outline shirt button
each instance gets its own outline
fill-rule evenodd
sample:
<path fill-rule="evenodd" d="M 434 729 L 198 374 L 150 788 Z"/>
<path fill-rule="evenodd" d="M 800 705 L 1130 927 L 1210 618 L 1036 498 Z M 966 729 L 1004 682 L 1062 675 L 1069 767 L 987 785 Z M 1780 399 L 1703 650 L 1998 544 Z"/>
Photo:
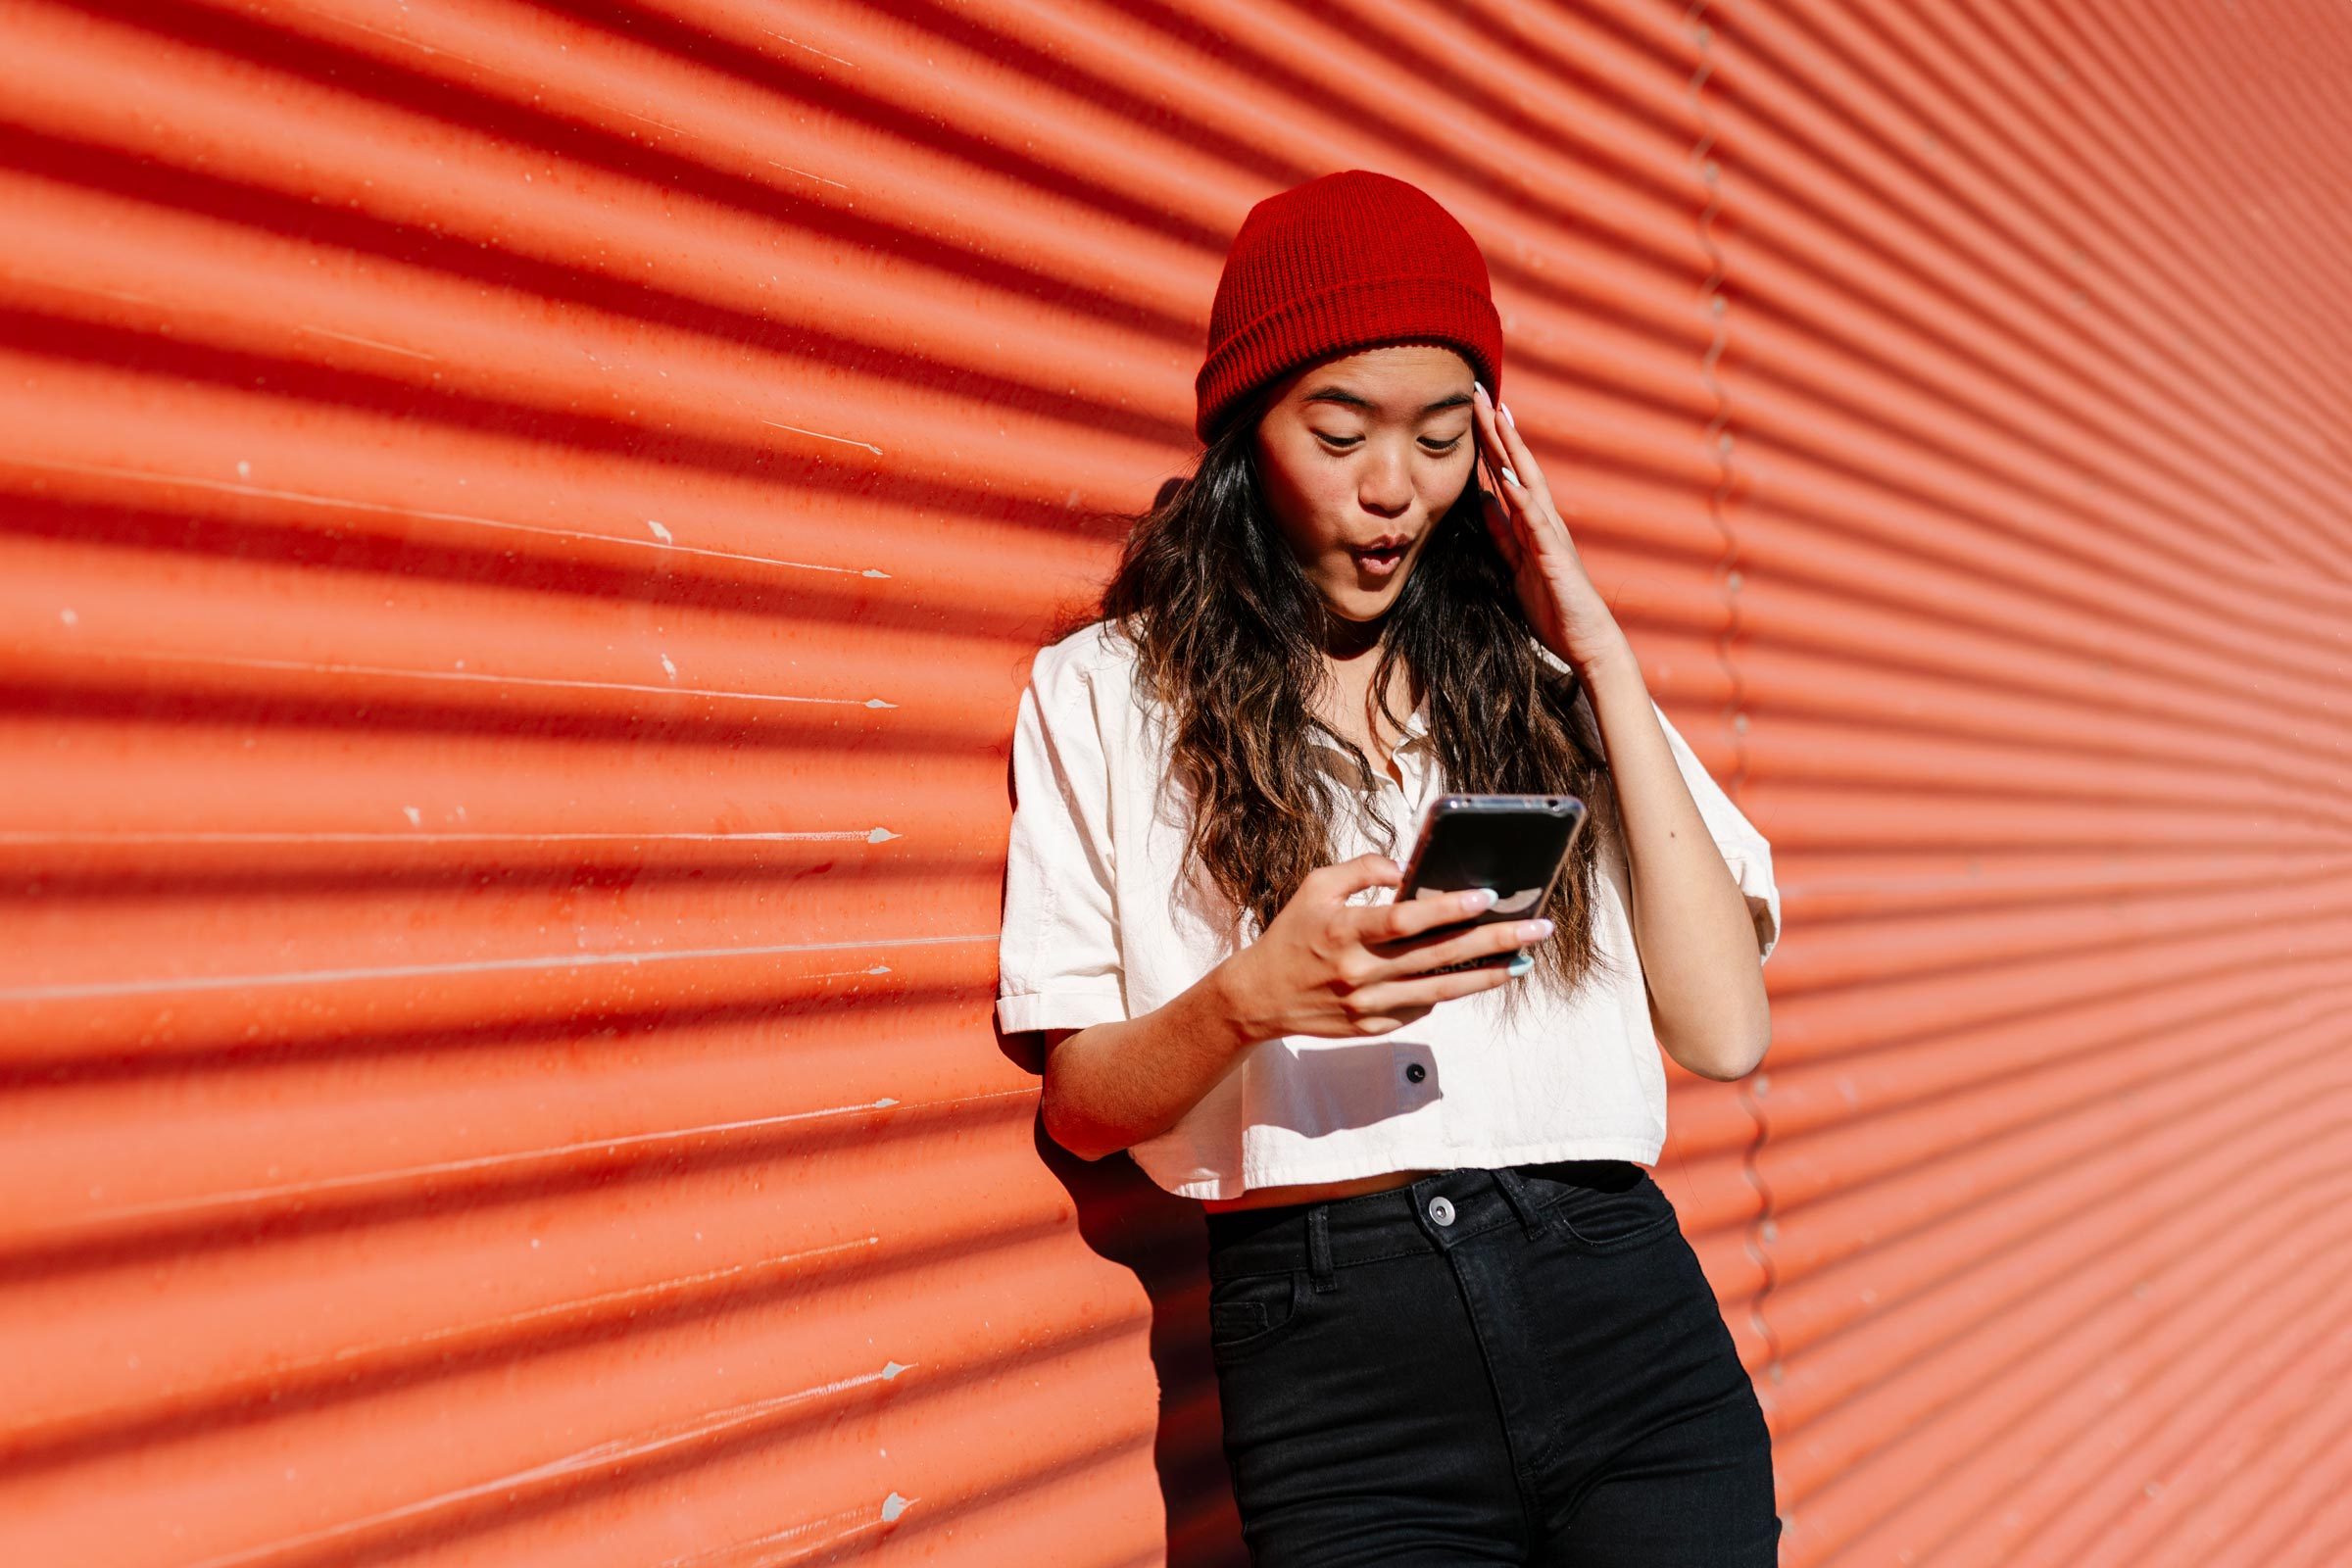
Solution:
<path fill-rule="evenodd" d="M 1404 1070 L 1404 1075 L 1409 1082 L 1418 1084 L 1426 1078 L 1427 1070 L 1423 1063 L 1415 1062 L 1407 1065 Z"/>
<path fill-rule="evenodd" d="M 1446 1198 L 1441 1196 L 1432 1200 L 1428 1211 L 1433 1221 L 1441 1227 L 1450 1226 L 1455 1217 L 1455 1208 Z"/>

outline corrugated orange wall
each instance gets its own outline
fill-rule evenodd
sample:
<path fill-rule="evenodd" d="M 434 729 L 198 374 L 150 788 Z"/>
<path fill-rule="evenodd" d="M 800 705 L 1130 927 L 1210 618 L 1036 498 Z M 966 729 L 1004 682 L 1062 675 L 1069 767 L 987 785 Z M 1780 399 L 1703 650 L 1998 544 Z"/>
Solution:
<path fill-rule="evenodd" d="M 1789 1564 L 2330 1564 L 2352 1559 L 2352 1054 L 2351 354 L 2344 313 L 2352 19 L 2326 3 L 1784 5 L 750 3 L 746 0 L 0 0 L 0 1561 L 67 1565 L 1068 1563 L 1237 1560 L 1200 1322 L 1198 1217 L 1115 1161 L 1085 1167 L 1041 1145 L 1032 1075 L 989 1027 L 1011 702 L 1036 640 L 1100 578 L 1123 510 L 1190 462 L 1190 381 L 1224 242 L 1253 200 L 1330 168 L 1374 167 L 1425 184 L 1482 238 L 1506 318 L 1510 394 L 1677 722 L 1775 843 L 1788 906 L 1768 1063 L 1737 1086 L 1677 1078 L 1665 1180 L 1774 1419 Z"/>

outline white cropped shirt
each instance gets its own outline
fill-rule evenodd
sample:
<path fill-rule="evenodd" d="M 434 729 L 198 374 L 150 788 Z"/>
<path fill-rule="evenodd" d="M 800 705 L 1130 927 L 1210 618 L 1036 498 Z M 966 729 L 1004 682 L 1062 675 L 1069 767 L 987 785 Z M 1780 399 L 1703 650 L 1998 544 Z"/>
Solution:
<path fill-rule="evenodd" d="M 1393 1034 L 1370 1038 L 1283 1037 L 1260 1042 L 1174 1126 L 1129 1151 L 1154 1183 L 1179 1196 L 1221 1200 L 1266 1186 L 1334 1181 L 1396 1170 L 1605 1157 L 1654 1164 L 1666 1135 L 1666 1083 L 1629 916 L 1631 891 L 1623 840 L 1612 813 L 1597 811 L 1588 831 L 1599 830 L 1594 936 L 1618 974 L 1593 976 L 1565 996 L 1531 976 L 1520 1016 L 1506 1021 L 1494 992 L 1448 1001 Z M 1071 1029 L 1143 1015 L 1178 996 L 1250 939 L 1252 924 L 1199 877 L 1179 882 L 1191 796 L 1170 774 L 1164 726 L 1135 689 L 1133 644 L 1100 621 L 1039 652 L 1019 702 L 1011 755 L 1015 788 L 1000 950 L 998 1023 L 1006 1032 Z M 1661 710 L 1657 717 L 1706 825 L 1748 903 L 1763 961 L 1779 940 L 1780 906 L 1768 843 L 1716 784 Z M 1402 861 L 1427 802 L 1445 792 L 1424 704 L 1411 714 L 1394 756 L 1403 783 L 1381 774 L 1373 807 L 1396 834 L 1394 850 L 1370 839 L 1347 809 L 1332 826 L 1334 861 L 1376 850 Z M 1352 762 L 1326 739 L 1344 801 L 1359 787 Z M 1579 717 L 1595 734 L 1593 714 L 1580 689 Z"/>

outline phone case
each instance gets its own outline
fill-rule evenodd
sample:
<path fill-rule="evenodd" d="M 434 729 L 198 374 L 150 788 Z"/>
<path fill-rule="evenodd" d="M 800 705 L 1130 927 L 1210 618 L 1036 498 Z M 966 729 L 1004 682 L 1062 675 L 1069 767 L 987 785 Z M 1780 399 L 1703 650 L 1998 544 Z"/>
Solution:
<path fill-rule="evenodd" d="M 1546 904 L 1589 814 L 1585 803 L 1571 795 L 1453 795 L 1443 796 L 1429 806 L 1396 896 L 1401 900 L 1492 886 L 1497 893 L 1496 905 L 1476 917 L 1437 929 L 1453 932 L 1475 925 L 1536 916 Z M 1503 954 L 1432 971 L 1511 964 L 1520 954 Z"/>

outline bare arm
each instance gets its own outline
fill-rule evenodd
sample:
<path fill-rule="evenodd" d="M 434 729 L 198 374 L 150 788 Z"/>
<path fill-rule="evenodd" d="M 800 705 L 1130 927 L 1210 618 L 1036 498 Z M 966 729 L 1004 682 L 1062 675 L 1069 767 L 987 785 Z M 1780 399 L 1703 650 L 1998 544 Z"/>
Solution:
<path fill-rule="evenodd" d="M 1401 870 L 1385 857 L 1365 856 L 1312 872 L 1260 937 L 1166 1004 L 1139 1017 L 1048 1033 L 1042 1112 L 1048 1136 L 1082 1158 L 1097 1159 L 1167 1131 L 1207 1095 L 1257 1042 L 1294 1034 L 1344 1037 L 1385 1034 L 1426 1014 L 1437 1003 L 1507 984 L 1517 976 L 1504 968 L 1486 968 L 1440 974 L 1426 971 L 1542 941 L 1551 933 L 1549 921 L 1498 922 L 1451 933 L 1442 929 L 1491 906 L 1492 890 L 1383 905 L 1349 906 L 1348 896 L 1366 887 L 1397 884 Z"/>
<path fill-rule="evenodd" d="M 1654 1032 L 1666 1053 L 1690 1071 L 1715 1079 L 1735 1079 L 1755 1068 L 1769 1044 L 1769 1016 L 1756 929 L 1742 894 L 1685 781 L 1623 630 L 1586 569 L 1538 460 L 1507 411 L 1491 402 L 1483 382 L 1476 390 L 1480 449 L 1497 482 L 1481 506 L 1497 548 L 1511 567 L 1517 596 L 1540 642 L 1583 680 L 1597 721 L 1622 817 L 1632 888 L 1632 923 L 1648 989 Z"/>
<path fill-rule="evenodd" d="M 1168 1129 L 1214 1088 L 1241 1058 L 1250 1042 L 1227 997 L 1222 965 L 1167 1004 L 1136 1018 L 1045 1034 L 1047 1063 L 1041 1108 L 1047 1133 L 1056 1143 L 1085 1159 L 1095 1160 Z"/>
<path fill-rule="evenodd" d="M 1703 1077 L 1730 1081 L 1755 1069 L 1771 1040 L 1767 994 L 1758 960 L 1758 937 L 1744 898 L 1709 832 L 1672 753 L 1629 646 L 1622 658 L 1592 662 L 1583 676 L 1600 730 L 1623 824 L 1633 895 L 1631 916 L 1659 1044 L 1679 1064 Z"/>

